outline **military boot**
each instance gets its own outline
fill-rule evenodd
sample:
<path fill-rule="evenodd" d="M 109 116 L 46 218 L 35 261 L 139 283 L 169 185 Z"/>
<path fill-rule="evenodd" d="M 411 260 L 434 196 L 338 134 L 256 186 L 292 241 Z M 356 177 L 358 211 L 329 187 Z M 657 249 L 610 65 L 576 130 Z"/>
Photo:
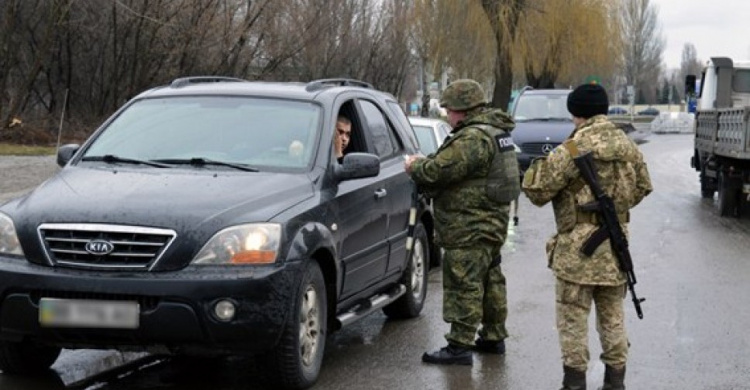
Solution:
<path fill-rule="evenodd" d="M 609 365 L 605 365 L 604 384 L 599 390 L 625 390 L 624 382 L 625 372 L 625 366 L 621 369 L 616 369 Z"/>
<path fill-rule="evenodd" d="M 564 366 L 564 372 L 563 387 L 559 390 L 586 390 L 586 372 L 577 370 L 571 367 Z"/>
<path fill-rule="evenodd" d="M 438 350 L 423 354 L 422 359 L 423 362 L 432 364 L 451 365 L 473 365 L 473 356 L 471 350 L 465 347 L 449 344 L 449 345 Z"/>

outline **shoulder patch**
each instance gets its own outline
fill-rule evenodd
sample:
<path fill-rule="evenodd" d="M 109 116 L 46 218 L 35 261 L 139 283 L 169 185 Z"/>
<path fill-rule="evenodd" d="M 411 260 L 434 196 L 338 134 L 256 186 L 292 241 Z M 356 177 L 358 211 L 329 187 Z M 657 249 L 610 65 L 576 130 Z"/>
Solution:
<path fill-rule="evenodd" d="M 504 134 L 499 134 L 494 137 L 499 151 L 503 152 L 512 151 L 514 150 L 514 143 L 510 134 L 506 133 L 502 133 Z"/>
<path fill-rule="evenodd" d="M 569 152 L 573 158 L 578 157 L 579 155 L 578 147 L 573 139 L 567 139 L 563 144 L 563 145 Z"/>

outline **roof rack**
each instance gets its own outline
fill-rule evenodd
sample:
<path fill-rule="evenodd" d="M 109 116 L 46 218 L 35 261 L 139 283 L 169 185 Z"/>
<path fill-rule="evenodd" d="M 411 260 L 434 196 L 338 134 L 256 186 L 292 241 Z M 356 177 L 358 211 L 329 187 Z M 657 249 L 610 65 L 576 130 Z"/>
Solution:
<path fill-rule="evenodd" d="M 171 88 L 180 88 L 186 86 L 190 84 L 205 83 L 220 82 L 246 82 L 247 80 L 236 78 L 231 77 L 215 76 L 191 76 L 189 77 L 178 78 L 172 81 L 170 85 Z"/>
<path fill-rule="evenodd" d="M 362 81 L 354 79 L 340 78 L 332 78 L 330 79 L 321 79 L 312 81 L 307 84 L 306 89 L 308 91 L 312 91 L 321 89 L 326 86 L 352 86 L 373 89 L 375 89 L 373 85 L 369 83 Z"/>

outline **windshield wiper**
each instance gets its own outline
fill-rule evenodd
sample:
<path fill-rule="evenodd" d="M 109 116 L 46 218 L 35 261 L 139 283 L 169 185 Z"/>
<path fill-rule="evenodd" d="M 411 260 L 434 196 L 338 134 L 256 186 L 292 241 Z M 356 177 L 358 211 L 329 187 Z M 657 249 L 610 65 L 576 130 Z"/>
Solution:
<path fill-rule="evenodd" d="M 156 161 L 148 160 L 144 160 L 121 157 L 115 155 L 107 154 L 108 155 L 96 156 L 87 156 L 82 158 L 82 161 L 101 161 L 109 164 L 113 163 L 117 163 L 138 164 L 161 168 L 171 168 L 171 166 L 166 164 L 161 163 Z"/>
<path fill-rule="evenodd" d="M 258 172 L 258 169 L 249 166 L 245 164 L 227 162 L 208 159 L 200 157 L 195 157 L 188 159 L 159 159 L 154 161 L 161 163 L 170 164 L 187 164 L 198 167 L 209 165 L 228 167 L 233 168 L 239 170 L 250 172 Z"/>

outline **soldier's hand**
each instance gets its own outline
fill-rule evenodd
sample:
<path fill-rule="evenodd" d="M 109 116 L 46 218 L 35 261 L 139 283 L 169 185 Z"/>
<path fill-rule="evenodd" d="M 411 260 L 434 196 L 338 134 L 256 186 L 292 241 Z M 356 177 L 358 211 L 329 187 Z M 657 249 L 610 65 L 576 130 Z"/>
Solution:
<path fill-rule="evenodd" d="M 404 164 L 404 168 L 407 173 L 411 173 L 411 165 L 412 167 L 413 162 L 422 157 L 418 155 L 405 155 L 404 157 L 405 161 Z"/>

